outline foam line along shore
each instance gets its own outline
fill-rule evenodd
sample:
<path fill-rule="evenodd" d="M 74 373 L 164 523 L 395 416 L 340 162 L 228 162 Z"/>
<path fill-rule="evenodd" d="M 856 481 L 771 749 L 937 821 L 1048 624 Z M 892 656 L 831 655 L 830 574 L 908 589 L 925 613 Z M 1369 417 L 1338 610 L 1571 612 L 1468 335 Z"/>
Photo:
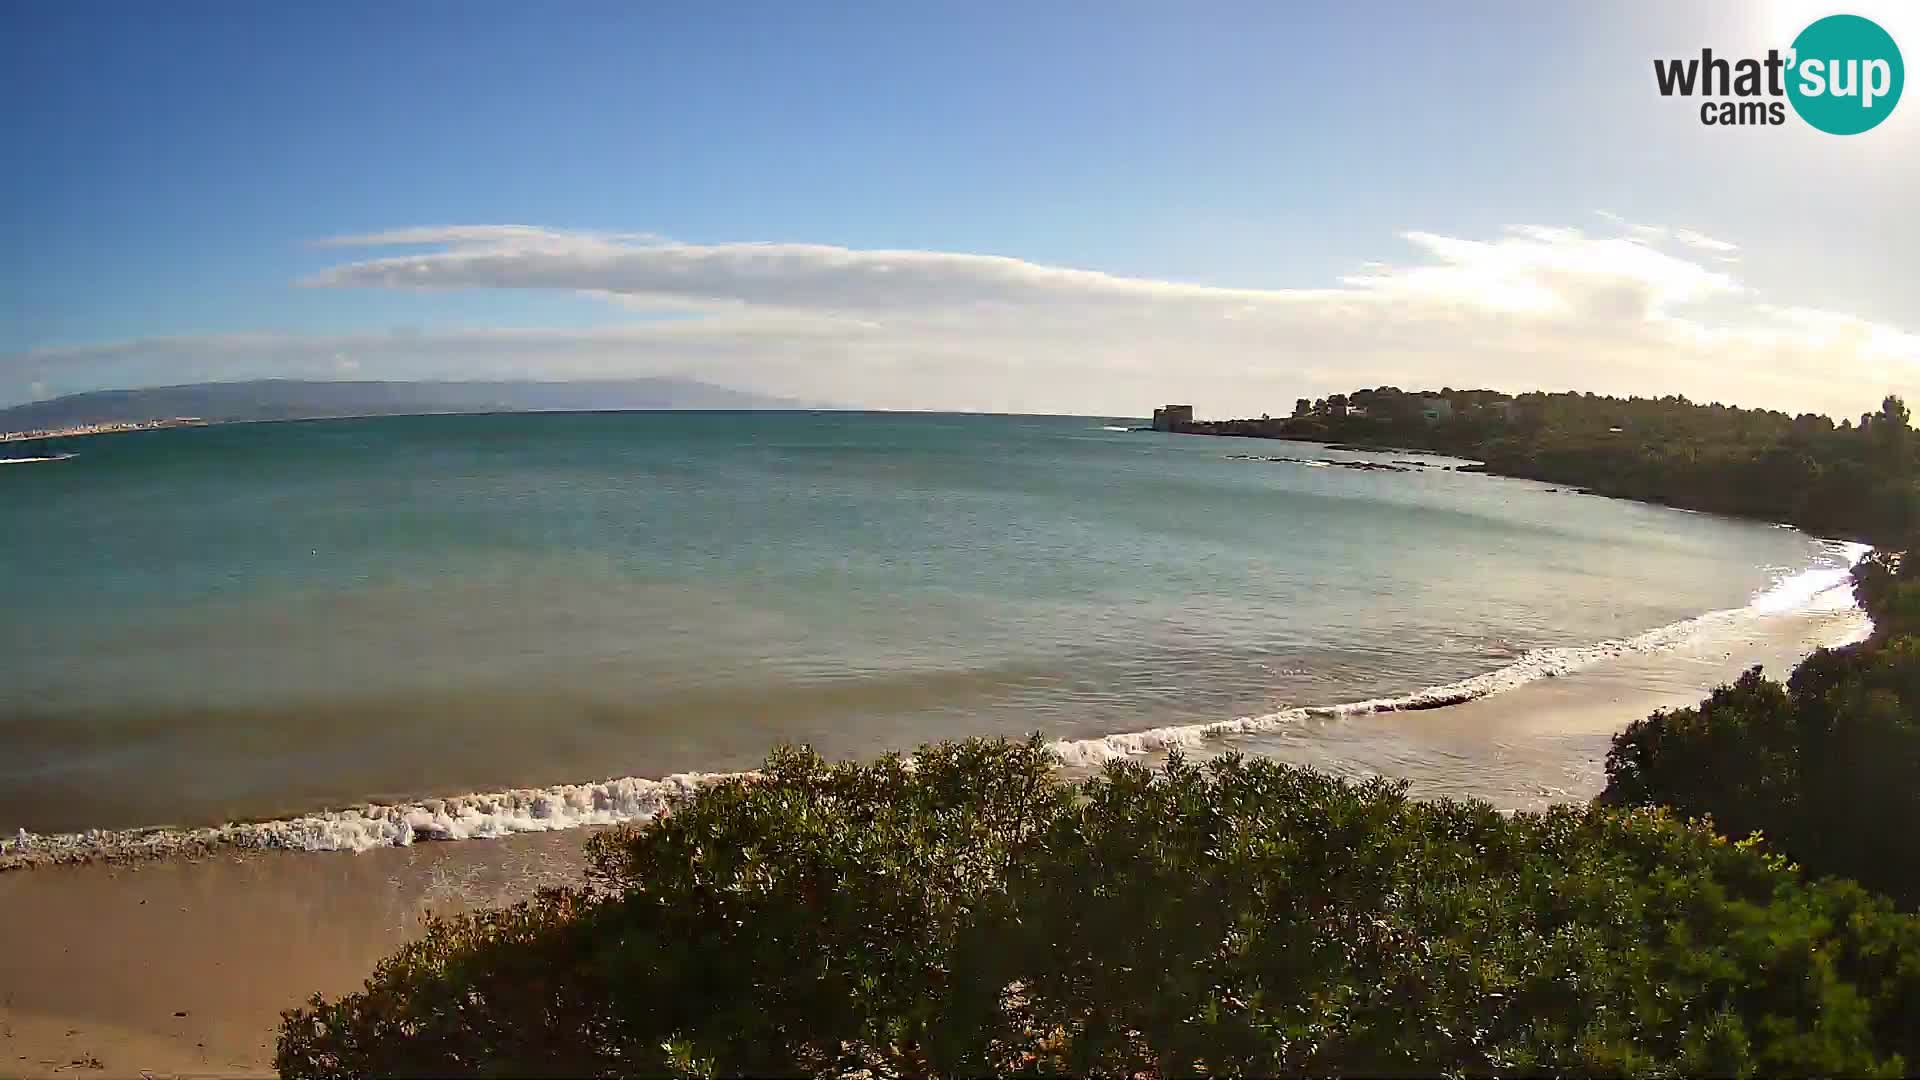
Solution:
<path fill-rule="evenodd" d="M 258 849 L 309 852 L 356 852 L 428 841 L 471 840 L 648 821 L 706 783 L 747 773 L 680 773 L 656 779 L 631 777 L 337 809 L 277 820 L 186 829 L 160 828 L 33 834 L 23 829 L 0 843 L 0 870 L 96 861 L 193 856 L 223 849 Z M 1625 638 L 1580 647 L 1533 650 L 1511 663 L 1465 679 L 1396 696 L 1289 708 L 1202 724 L 1167 726 L 1052 742 L 1051 746 L 1066 768 L 1087 768 L 1109 761 L 1269 733 L 1311 721 L 1443 709 L 1578 672 L 1614 660 L 1672 650 L 1704 634 L 1756 626 L 1770 618 L 1796 613 L 1852 611 L 1858 615 L 1846 635 L 1863 638 L 1869 626 L 1854 606 L 1848 570 L 1869 550 L 1863 545 L 1835 541 L 1826 563 L 1785 573 L 1743 607 L 1711 612 Z"/>

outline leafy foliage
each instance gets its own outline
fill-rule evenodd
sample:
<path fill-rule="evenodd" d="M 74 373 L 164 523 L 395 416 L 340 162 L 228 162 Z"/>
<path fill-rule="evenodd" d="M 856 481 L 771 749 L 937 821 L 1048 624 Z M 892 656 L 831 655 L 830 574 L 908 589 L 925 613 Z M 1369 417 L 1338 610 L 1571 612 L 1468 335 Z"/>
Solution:
<path fill-rule="evenodd" d="M 652 827 L 607 831 L 591 840 L 592 881 L 511 909 L 438 922 L 376 971 L 363 992 L 287 1013 L 276 1063 L 284 1076 L 727 1074 L 813 1075 L 1318 1073 L 1504 1075 L 1545 1072 L 1631 1075 L 1793 1073 L 1897 1074 L 1920 1057 L 1920 923 L 1849 883 L 1808 884 L 1781 858 L 1657 811 L 1578 807 L 1506 817 L 1479 803 L 1409 801 L 1401 784 L 1353 784 L 1270 761 L 1230 757 L 1198 767 L 1176 759 L 1157 771 L 1122 763 L 1080 786 L 1061 781 L 1042 743 L 973 742 L 926 747 L 911 758 L 831 766 L 807 750 L 777 750 L 761 773 L 701 790 Z"/>
<path fill-rule="evenodd" d="M 1920 561 L 1878 551 L 1855 568 L 1856 593 L 1876 623 L 1872 639 L 1857 645 L 1817 651 L 1798 666 L 1785 685 L 1765 679 L 1757 667 L 1694 708 L 1657 712 L 1616 736 L 1609 754 L 1607 800 L 1636 805 L 1668 805 L 1684 815 L 1708 815 L 1731 836 L 1759 833 L 1815 873 L 1849 877 L 1892 896 L 1903 908 L 1920 908 L 1920 758 L 1920 584 Z"/>
<path fill-rule="evenodd" d="M 1291 418 L 1194 423 L 1182 429 L 1196 433 L 1371 443 L 1430 450 L 1480 459 L 1485 471 L 1577 486 L 1597 493 L 1793 524 L 1821 534 L 1853 536 L 1875 543 L 1898 543 L 1920 524 L 1919 462 L 1908 410 L 1899 397 L 1887 397 L 1879 410 L 1837 425 L 1825 416 L 1696 404 L 1683 397 L 1619 398 L 1573 393 L 1508 395 L 1486 390 L 1404 392 L 1393 386 L 1298 402 Z M 1446 419 L 1429 418 L 1426 403 L 1445 400 Z"/>

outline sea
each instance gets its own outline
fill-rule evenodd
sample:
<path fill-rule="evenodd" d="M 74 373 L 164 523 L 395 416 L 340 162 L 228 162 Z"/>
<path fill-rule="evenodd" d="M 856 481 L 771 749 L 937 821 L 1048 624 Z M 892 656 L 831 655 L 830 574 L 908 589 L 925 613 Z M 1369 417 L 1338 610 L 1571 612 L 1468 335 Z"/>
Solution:
<path fill-rule="evenodd" d="M 777 743 L 809 744 L 831 758 L 864 758 L 947 738 L 1040 734 L 1072 769 L 1181 748 L 1216 752 L 1282 734 L 1337 747 L 1343 717 L 1414 728 L 1448 708 L 1584 669 L 1809 612 L 1851 610 L 1847 571 L 1863 549 L 1773 525 L 1592 496 L 1561 486 L 1478 474 L 1436 455 L 1143 432 L 1131 418 L 793 412 L 629 412 L 423 416 L 221 425 L 93 436 L 0 469 L 0 836 L 15 862 L 190 843 L 337 850 L 641 820 L 708 777 L 752 769 Z M 1482 763 L 1399 755 L 1395 769 L 1446 795 Z M 1541 763 L 1540 790 L 1554 791 L 1562 766 Z"/>

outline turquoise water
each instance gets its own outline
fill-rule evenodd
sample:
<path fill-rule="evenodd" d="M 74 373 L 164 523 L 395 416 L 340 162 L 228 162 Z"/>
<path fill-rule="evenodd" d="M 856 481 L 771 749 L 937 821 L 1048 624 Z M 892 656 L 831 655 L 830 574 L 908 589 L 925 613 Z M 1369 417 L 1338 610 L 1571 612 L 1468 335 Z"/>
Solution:
<path fill-rule="evenodd" d="M 1393 461 L 1311 445 L 1115 431 L 1102 419 L 882 414 L 624 413 L 413 417 L 176 429 L 73 440 L 74 459 L 0 467 L 0 829 L 59 830 L 268 817 L 359 801 L 751 766 L 777 740 L 809 741 L 832 754 L 868 754 L 945 736 L 1028 733 L 1075 739 L 1401 694 L 1523 664 L 1535 649 L 1584 647 L 1745 604 L 1798 573 L 1844 565 L 1830 547 L 1788 530 L 1579 495 L 1528 482 L 1430 469 L 1383 473 L 1231 457 L 1236 454 Z"/>

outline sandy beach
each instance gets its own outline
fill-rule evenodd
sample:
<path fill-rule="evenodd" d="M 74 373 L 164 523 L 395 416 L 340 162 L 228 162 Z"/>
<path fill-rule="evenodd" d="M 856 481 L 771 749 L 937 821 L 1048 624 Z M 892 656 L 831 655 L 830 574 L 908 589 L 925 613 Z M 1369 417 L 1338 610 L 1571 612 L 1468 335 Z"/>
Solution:
<path fill-rule="evenodd" d="M 380 958 L 416 933 L 425 914 L 512 901 L 545 885 L 577 881 L 585 830 L 487 842 L 421 845 L 351 854 L 232 853 L 210 858 L 48 868 L 0 876 L 0 1075 L 100 1075 L 132 1075 L 270 1075 L 277 1013 L 315 992 L 335 994 L 356 988 Z"/>
<path fill-rule="evenodd" d="M 332 995 L 355 989 L 381 958 L 418 931 L 424 915 L 518 900 L 541 887 L 578 880 L 586 830 L 344 853 L 231 852 L 208 858 L 57 867 L 0 874 L 0 1075 L 270 1075 L 277 1014 L 315 992 Z M 1604 784 L 1602 765 L 1609 735 L 1652 709 L 1690 704 L 1755 662 L 1782 676 L 1806 651 L 1862 634 L 1865 617 L 1850 611 L 1792 614 L 1720 639 L 1708 635 L 1672 651 L 1627 657 L 1450 708 L 1332 719 L 1277 734 L 1208 744 L 1207 752 L 1239 749 L 1351 774 L 1394 773 L 1397 759 L 1453 755 L 1463 764 L 1459 776 L 1415 785 L 1416 796 L 1480 796 L 1508 809 L 1590 800 Z"/>

